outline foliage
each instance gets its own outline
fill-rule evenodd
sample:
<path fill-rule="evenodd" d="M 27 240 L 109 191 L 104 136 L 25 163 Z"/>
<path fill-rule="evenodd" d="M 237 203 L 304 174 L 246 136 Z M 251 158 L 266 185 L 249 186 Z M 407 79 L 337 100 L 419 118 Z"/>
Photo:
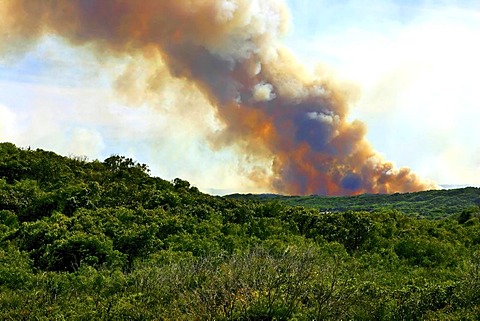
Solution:
<path fill-rule="evenodd" d="M 424 192 L 385 194 L 365 194 L 353 196 L 343 196 L 345 197 L 316 195 L 306 196 L 287 196 L 271 194 L 262 194 L 258 195 L 250 194 L 245 195 L 239 194 L 228 195 L 229 198 L 238 199 L 246 199 L 267 202 L 275 201 L 284 204 L 292 206 L 301 206 L 318 209 L 323 212 L 342 212 L 351 210 L 372 212 L 383 209 L 387 209 L 398 210 L 407 215 L 438 219 L 453 215 L 458 215 L 464 211 L 472 211 L 478 214 L 478 206 L 480 206 L 480 188 L 470 187 L 446 190 L 433 190 Z"/>
<path fill-rule="evenodd" d="M 0 145 L 0 320 L 340 320 L 344 319 L 361 320 L 477 320 L 480 316 L 480 227 L 477 189 L 339 198 L 236 197 L 215 197 L 201 193 L 187 181 L 175 179 L 172 183 L 149 175 L 148 167 L 123 156 L 112 156 L 103 161 L 88 161 L 84 158 L 68 158 L 40 150 L 20 149 L 8 142 Z M 290 206 L 289 201 L 304 201 L 306 206 Z"/>

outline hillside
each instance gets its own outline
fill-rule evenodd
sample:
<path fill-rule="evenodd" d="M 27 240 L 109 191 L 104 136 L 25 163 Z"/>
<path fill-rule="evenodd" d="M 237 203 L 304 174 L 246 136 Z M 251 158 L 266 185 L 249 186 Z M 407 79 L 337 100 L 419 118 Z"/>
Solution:
<path fill-rule="evenodd" d="M 396 194 L 387 195 L 381 194 L 367 194 L 355 196 L 347 196 L 341 197 L 316 195 L 306 196 L 286 196 L 271 194 L 263 194 L 258 195 L 250 194 L 245 195 L 239 194 L 228 195 L 229 198 L 240 199 L 247 199 L 261 201 L 277 201 L 290 206 L 303 206 L 329 212 L 341 212 L 349 210 L 360 211 L 367 211 L 371 212 L 381 209 L 392 209 L 400 211 L 405 214 L 427 218 L 442 218 L 454 214 L 461 213 L 463 209 L 480 205 L 480 188 L 470 187 L 446 190 L 435 190 L 412 193 Z"/>
<path fill-rule="evenodd" d="M 477 320 L 480 316 L 480 226 L 477 189 L 339 198 L 317 197 L 296 198 L 273 196 L 268 199 L 256 196 L 238 198 L 209 196 L 180 178 L 170 182 L 150 175 L 147 166 L 122 156 L 112 156 L 102 161 L 63 157 L 44 150 L 21 149 L 10 143 L 0 143 L 0 320 L 373 320 Z M 429 206 L 443 211 L 433 220 L 419 218 L 422 209 Z M 301 206 L 287 205 L 310 200 Z M 400 202 L 407 204 L 400 211 Z"/>

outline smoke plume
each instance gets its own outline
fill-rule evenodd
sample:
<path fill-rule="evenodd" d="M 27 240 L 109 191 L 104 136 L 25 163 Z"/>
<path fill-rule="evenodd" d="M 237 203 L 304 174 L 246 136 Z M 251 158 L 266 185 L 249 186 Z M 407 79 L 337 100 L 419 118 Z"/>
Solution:
<path fill-rule="evenodd" d="M 134 56 L 139 54 L 148 59 L 162 59 L 172 76 L 187 80 L 200 90 L 214 107 L 216 116 L 225 126 L 209 139 L 214 148 L 233 146 L 246 155 L 270 161 L 269 173 L 252 173 L 251 177 L 258 185 L 278 192 L 292 194 L 355 194 L 367 192 L 382 193 L 414 191 L 436 187 L 421 180 L 407 168 L 396 169 L 392 164 L 383 160 L 365 139 L 366 127 L 360 121 L 347 121 L 348 107 L 351 99 L 347 89 L 337 85 L 335 81 L 322 73 L 310 74 L 278 40 L 287 29 L 289 20 L 287 7 L 282 1 L 268 0 L 191 0 L 187 1 L 169 0 L 56 0 L 42 1 L 20 0 L 2 0 L 0 28 L 4 41 L 21 43 L 24 49 L 45 35 L 55 35 L 63 38 L 73 46 L 88 46 L 100 57 Z"/>

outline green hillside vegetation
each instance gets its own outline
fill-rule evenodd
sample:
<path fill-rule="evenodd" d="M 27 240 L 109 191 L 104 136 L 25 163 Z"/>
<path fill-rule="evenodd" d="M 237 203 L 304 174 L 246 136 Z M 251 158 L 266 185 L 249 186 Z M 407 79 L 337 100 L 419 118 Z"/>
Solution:
<path fill-rule="evenodd" d="M 477 189 L 384 196 L 360 196 L 352 198 L 325 198 L 330 203 L 324 207 L 306 202 L 301 206 L 293 206 L 276 197 L 267 201 L 254 197 L 246 198 L 217 197 L 204 194 L 181 178 L 170 182 L 150 175 L 147 166 L 121 156 L 112 156 L 103 161 L 64 157 L 42 150 L 21 149 L 10 143 L 1 143 L 0 148 L 0 320 L 478 320 L 480 316 L 480 227 Z M 370 199 L 383 199 L 369 205 Z M 288 202 L 302 199 L 286 198 Z M 407 203 L 400 208 L 399 201 Z"/>
<path fill-rule="evenodd" d="M 245 195 L 239 194 L 228 195 L 229 198 L 242 199 L 246 199 L 269 202 L 276 201 L 292 206 L 302 206 L 310 208 L 314 208 L 324 212 L 342 212 L 350 210 L 357 211 L 366 211 L 371 212 L 383 209 L 389 209 L 401 211 L 407 215 L 420 217 L 437 219 L 460 213 L 463 209 L 480 205 L 480 188 L 470 187 L 465 188 L 445 190 L 434 190 L 422 192 L 409 193 L 381 194 L 366 194 L 354 196 L 345 196 L 341 197 L 317 195 L 305 196 L 287 196 L 271 194 L 259 194 L 261 195 L 249 194 Z"/>

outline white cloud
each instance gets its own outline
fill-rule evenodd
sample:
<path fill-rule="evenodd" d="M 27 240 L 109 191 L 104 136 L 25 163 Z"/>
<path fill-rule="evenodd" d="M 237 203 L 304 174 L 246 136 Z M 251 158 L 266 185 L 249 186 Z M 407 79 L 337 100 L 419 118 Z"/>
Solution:
<path fill-rule="evenodd" d="M 73 132 L 68 144 L 67 148 L 71 154 L 79 156 L 100 155 L 105 147 L 105 144 L 102 136 L 97 130 L 85 128 L 75 128 Z"/>
<path fill-rule="evenodd" d="M 17 123 L 17 117 L 9 108 L 5 106 L 0 104 L 0 141 L 10 141 L 14 139 L 15 135 L 15 130 L 17 126 L 16 121 Z"/>

